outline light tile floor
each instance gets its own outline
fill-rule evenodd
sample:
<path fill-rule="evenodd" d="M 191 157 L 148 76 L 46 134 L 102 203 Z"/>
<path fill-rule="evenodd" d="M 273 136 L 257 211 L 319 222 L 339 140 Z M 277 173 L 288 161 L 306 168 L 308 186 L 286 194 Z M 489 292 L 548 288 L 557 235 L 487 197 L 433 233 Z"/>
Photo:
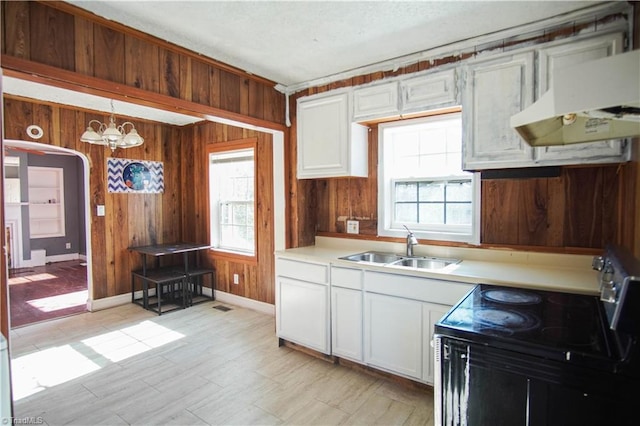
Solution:
<path fill-rule="evenodd" d="M 319 359 L 287 347 L 278 347 L 273 317 L 250 310 L 228 305 L 232 310 L 225 312 L 211 308 L 219 302 L 210 302 L 159 317 L 132 304 L 92 313 L 87 313 L 11 330 L 15 418 L 42 420 L 45 424 L 108 425 L 144 424 L 149 425 L 201 425 L 208 424 L 241 425 L 285 424 L 294 425 L 433 425 L 433 394 L 428 390 L 417 390 L 396 382 Z"/>

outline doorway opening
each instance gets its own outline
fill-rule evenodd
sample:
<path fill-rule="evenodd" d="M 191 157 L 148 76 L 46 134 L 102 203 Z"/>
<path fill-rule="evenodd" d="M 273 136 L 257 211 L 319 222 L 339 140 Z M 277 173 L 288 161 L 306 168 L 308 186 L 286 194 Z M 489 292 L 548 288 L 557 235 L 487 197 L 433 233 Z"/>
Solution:
<path fill-rule="evenodd" d="M 79 152 L 46 144 L 14 140 L 4 140 L 5 158 L 4 168 L 5 178 L 5 240 L 8 254 L 9 314 L 11 329 L 22 326 L 91 310 L 92 292 L 90 216 L 89 201 L 89 162 L 87 157 Z"/>

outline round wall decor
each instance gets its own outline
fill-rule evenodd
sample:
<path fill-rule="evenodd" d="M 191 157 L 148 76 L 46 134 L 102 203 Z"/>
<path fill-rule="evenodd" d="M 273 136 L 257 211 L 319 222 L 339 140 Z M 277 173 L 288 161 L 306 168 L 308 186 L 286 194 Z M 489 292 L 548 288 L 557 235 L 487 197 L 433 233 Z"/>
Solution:
<path fill-rule="evenodd" d="M 40 126 L 34 125 L 29 125 L 26 130 L 28 135 L 32 138 L 35 139 L 40 139 L 43 135 L 43 130 Z"/>

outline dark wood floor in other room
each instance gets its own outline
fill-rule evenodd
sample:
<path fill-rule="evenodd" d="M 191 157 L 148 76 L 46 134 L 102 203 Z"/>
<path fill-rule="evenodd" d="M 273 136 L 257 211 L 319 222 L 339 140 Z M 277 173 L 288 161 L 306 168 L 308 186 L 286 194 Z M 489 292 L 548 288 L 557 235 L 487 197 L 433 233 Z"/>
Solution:
<path fill-rule="evenodd" d="M 11 326 L 16 327 L 79 313 L 86 312 L 87 288 L 87 269 L 84 261 L 78 260 L 51 263 L 44 266 L 10 269 L 9 274 L 9 289 Z"/>

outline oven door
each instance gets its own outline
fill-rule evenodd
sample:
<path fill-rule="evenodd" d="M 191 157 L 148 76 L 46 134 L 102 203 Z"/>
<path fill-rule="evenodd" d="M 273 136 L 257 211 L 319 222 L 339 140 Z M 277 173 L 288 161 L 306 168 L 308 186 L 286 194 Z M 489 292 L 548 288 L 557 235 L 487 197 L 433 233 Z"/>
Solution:
<path fill-rule="evenodd" d="M 493 425 L 572 425 L 635 424 L 631 400 L 620 395 L 619 391 L 631 391 L 631 382 L 624 378 L 611 374 L 572 366 L 566 363 L 561 363 L 482 345 L 475 344 L 437 334 L 435 338 L 436 368 L 434 383 L 435 425 L 468 425 L 472 426 Z"/>

